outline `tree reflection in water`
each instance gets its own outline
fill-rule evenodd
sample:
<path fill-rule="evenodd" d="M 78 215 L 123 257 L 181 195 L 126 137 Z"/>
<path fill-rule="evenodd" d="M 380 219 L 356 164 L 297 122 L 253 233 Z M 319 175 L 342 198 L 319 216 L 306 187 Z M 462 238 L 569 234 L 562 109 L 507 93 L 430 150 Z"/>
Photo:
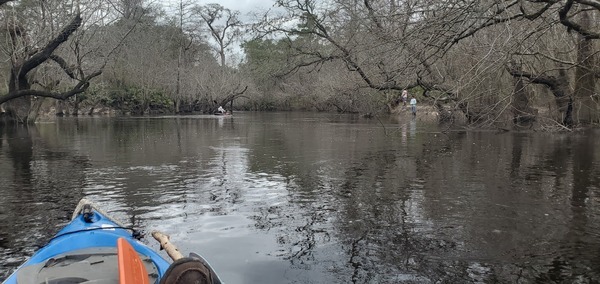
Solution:
<path fill-rule="evenodd" d="M 84 194 L 103 202 L 111 212 L 127 215 L 133 225 L 153 227 L 174 233 L 183 249 L 205 253 L 231 283 L 505 283 L 600 282 L 600 229 L 596 224 L 600 215 L 598 137 L 598 131 L 574 133 L 498 133 L 486 131 L 440 131 L 412 121 L 389 124 L 384 132 L 379 122 L 321 114 L 240 114 L 229 120 L 200 117 L 60 120 L 55 124 L 29 129 L 0 130 L 0 181 L 3 186 L 0 195 L 0 275 L 5 275 L 38 247 L 33 244 L 43 244 L 68 217 L 72 207 Z"/>

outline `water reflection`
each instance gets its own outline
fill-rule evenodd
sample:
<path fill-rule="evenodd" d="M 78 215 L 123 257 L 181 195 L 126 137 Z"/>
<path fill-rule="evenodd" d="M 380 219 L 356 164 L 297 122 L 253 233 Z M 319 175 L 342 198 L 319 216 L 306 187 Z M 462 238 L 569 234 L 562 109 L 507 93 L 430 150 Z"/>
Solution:
<path fill-rule="evenodd" d="M 204 253 L 227 283 L 440 283 L 600 282 L 600 260 L 596 254 L 600 238 L 598 195 L 598 132 L 568 134 L 509 133 L 452 131 L 442 132 L 414 120 L 397 123 L 366 120 L 355 116 L 286 113 L 280 114 L 237 114 L 233 117 L 199 116 L 107 119 L 103 118 L 64 119 L 30 128 L 3 128 L 0 132 L 0 254 L 0 278 L 11 271 L 68 220 L 72 208 L 83 195 L 94 200 L 128 224 L 169 232 L 182 250 Z"/>
<path fill-rule="evenodd" d="M 72 212 L 72 208 L 66 208 L 62 201 L 74 202 L 72 195 L 78 191 L 77 186 L 80 185 L 81 173 L 70 171 L 74 168 L 86 167 L 87 163 L 87 158 L 57 149 L 50 150 L 52 142 L 42 139 L 36 127 L 4 127 L 0 129 L 1 148 L 0 157 L 0 182 L 1 186 L 0 197 L 0 258 L 4 267 L 17 265 L 21 262 L 56 232 L 57 225 L 64 222 Z M 5 269 L 0 275 L 7 274 Z"/>

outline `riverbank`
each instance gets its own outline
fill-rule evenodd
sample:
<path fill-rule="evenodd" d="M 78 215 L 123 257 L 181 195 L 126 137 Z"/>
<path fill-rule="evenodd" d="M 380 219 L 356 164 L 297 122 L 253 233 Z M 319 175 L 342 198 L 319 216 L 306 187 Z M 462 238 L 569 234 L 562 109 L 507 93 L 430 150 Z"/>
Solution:
<path fill-rule="evenodd" d="M 431 123 L 435 123 L 439 121 L 439 113 L 432 106 L 424 105 L 418 105 L 416 115 L 412 115 L 411 107 L 407 104 L 406 106 L 400 105 L 391 111 L 391 115 L 399 116 L 401 120 L 417 119 L 415 120 L 420 121 Z"/>

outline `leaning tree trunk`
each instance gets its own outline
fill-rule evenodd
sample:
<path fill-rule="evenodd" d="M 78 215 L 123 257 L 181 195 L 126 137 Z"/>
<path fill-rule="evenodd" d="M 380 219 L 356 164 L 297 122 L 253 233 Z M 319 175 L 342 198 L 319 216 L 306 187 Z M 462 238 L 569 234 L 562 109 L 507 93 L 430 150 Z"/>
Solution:
<path fill-rule="evenodd" d="M 22 47 L 24 48 L 15 49 L 11 55 L 11 68 L 10 77 L 8 85 L 8 94 L 0 96 L 0 104 L 4 104 L 10 118 L 20 123 L 30 123 L 34 121 L 35 116 L 29 116 L 32 109 L 32 100 L 36 97 L 50 97 L 64 100 L 78 93 L 85 91 L 89 86 L 89 80 L 101 74 L 100 70 L 86 77 L 82 74 L 81 78 L 77 78 L 79 83 L 70 90 L 62 93 L 57 93 L 36 89 L 32 89 L 33 75 L 32 71 L 48 60 L 56 62 L 71 78 L 76 79 L 75 76 L 65 60 L 58 56 L 53 54 L 56 49 L 70 37 L 82 24 L 82 19 L 79 14 L 76 14 L 69 24 L 65 26 L 62 30 L 47 42 L 45 46 L 35 49 L 35 52 L 21 52 L 26 49 L 24 43 L 26 40 L 21 32 L 14 32 L 9 35 L 14 47 Z M 0 0 L 0 5 L 8 2 Z"/>
<path fill-rule="evenodd" d="M 508 72 L 514 77 L 521 77 L 528 80 L 531 83 L 545 85 L 553 93 L 557 107 L 556 119 L 565 126 L 569 127 L 573 127 L 573 99 L 571 94 L 569 91 L 569 84 L 568 77 L 564 69 L 560 69 L 559 72 L 558 77 L 548 75 L 534 74 L 523 70 L 513 64 L 508 67 Z"/>

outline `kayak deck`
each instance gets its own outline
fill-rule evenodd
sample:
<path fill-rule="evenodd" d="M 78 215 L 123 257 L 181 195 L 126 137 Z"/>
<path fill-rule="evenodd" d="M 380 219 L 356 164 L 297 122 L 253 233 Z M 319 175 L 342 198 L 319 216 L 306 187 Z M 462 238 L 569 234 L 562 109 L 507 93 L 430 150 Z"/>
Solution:
<path fill-rule="evenodd" d="M 148 284 L 152 283 L 157 284 L 162 280 L 170 281 L 174 279 L 190 279 L 186 283 L 195 283 L 202 279 L 213 284 L 221 284 L 219 277 L 206 260 L 199 255 L 192 253 L 187 258 L 180 254 L 178 257 L 171 256 L 175 261 L 171 264 L 155 251 L 139 241 L 141 235 L 136 231 L 121 224 L 86 199 L 82 199 L 74 211 L 72 220 L 51 239 L 48 244 L 39 250 L 5 280 L 3 284 L 37 284 L 41 283 L 52 284 L 69 284 L 73 283 L 88 284 Z M 173 245 L 164 245 L 161 241 L 161 246 L 168 248 Z"/>
<path fill-rule="evenodd" d="M 5 280 L 4 284 L 39 283 L 119 283 L 117 244 L 119 238 L 126 240 L 136 252 L 144 265 L 149 276 L 150 283 L 157 283 L 167 270 L 170 264 L 161 256 L 153 250 L 136 239 L 133 235 L 130 228 L 125 227 L 108 217 L 99 210 L 91 206 L 82 206 L 81 211 L 76 210 L 73 220 L 68 224 L 53 237 L 48 244 L 39 250 L 27 261 Z"/>
<path fill-rule="evenodd" d="M 114 264 L 118 262 L 118 254 L 116 249 L 105 247 L 95 248 L 82 249 L 53 257 L 44 262 L 26 266 L 18 270 L 17 275 L 17 283 L 46 283 L 46 279 L 50 283 L 119 283 L 119 268 Z M 151 283 L 156 283 L 159 275 L 157 268 L 150 258 L 143 256 L 141 261 L 145 266 L 148 278 Z"/>

